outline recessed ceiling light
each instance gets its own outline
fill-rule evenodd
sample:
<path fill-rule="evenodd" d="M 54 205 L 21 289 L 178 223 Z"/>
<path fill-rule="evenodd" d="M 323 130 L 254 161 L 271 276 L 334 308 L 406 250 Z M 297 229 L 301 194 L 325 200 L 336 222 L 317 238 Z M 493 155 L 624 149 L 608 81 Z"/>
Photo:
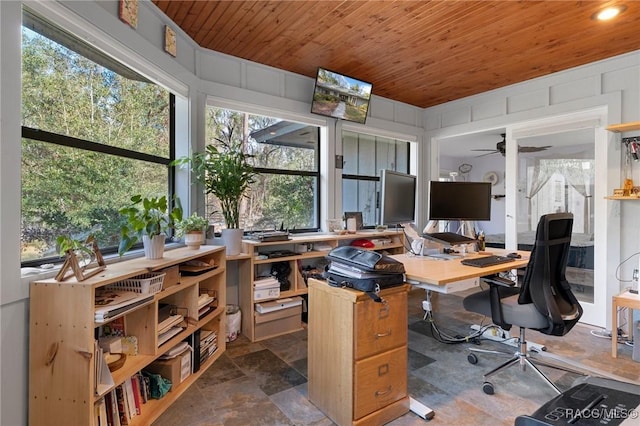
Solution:
<path fill-rule="evenodd" d="M 620 14 L 626 10 L 626 5 L 619 5 L 617 6 L 613 6 L 607 7 L 597 12 L 592 15 L 592 19 L 599 20 L 603 21 L 612 19 Z"/>

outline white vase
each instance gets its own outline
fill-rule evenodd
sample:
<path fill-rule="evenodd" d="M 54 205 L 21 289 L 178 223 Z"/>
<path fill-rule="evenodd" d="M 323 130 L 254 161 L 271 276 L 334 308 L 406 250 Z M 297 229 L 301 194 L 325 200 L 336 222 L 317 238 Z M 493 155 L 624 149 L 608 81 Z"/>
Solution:
<path fill-rule="evenodd" d="M 185 234 L 184 237 L 185 244 L 189 247 L 193 249 L 198 249 L 204 241 L 204 232 L 200 231 L 194 231 Z"/>
<path fill-rule="evenodd" d="M 223 229 L 221 233 L 221 237 L 223 242 L 226 247 L 226 255 L 236 255 L 241 253 L 242 247 L 242 243 L 243 229 Z"/>
<path fill-rule="evenodd" d="M 159 259 L 163 258 L 165 242 L 166 235 L 163 234 L 159 235 L 155 235 L 150 239 L 148 235 L 143 235 L 143 244 L 145 256 L 148 259 Z"/>

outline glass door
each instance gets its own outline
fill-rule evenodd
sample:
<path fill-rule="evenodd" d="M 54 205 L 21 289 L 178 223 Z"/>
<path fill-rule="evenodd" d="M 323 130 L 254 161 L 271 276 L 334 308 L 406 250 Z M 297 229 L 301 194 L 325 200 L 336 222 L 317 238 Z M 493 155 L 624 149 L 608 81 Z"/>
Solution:
<path fill-rule="evenodd" d="M 529 250 L 533 245 L 537 223 L 542 215 L 557 212 L 570 212 L 574 215 L 573 231 L 566 276 L 578 301 L 594 304 L 594 199 L 595 165 L 595 137 L 593 128 L 533 137 L 517 138 L 518 149 L 517 186 L 517 242 L 520 249 Z"/>

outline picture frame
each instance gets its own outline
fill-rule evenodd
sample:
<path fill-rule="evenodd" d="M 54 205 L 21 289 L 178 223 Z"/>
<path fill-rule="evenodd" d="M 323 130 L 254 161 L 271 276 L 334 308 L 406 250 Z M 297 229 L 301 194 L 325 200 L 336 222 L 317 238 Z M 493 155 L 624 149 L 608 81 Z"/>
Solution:
<path fill-rule="evenodd" d="M 363 219 L 362 212 L 344 212 L 345 228 L 346 226 L 347 219 L 351 218 L 355 218 L 356 222 L 356 230 L 360 230 L 363 229 Z"/>
<path fill-rule="evenodd" d="M 164 45 L 164 50 L 169 54 L 175 58 L 177 54 L 176 39 L 176 35 L 174 30 L 169 26 L 165 24 Z"/>
<path fill-rule="evenodd" d="M 119 16 L 120 20 L 124 22 L 130 26 L 134 29 L 138 28 L 137 27 L 138 19 L 138 0 L 120 0 L 119 5 Z"/>
<path fill-rule="evenodd" d="M 85 241 L 85 245 L 90 249 L 91 253 L 88 262 L 83 254 L 69 249 L 66 254 L 66 258 L 61 268 L 55 277 L 55 281 L 64 281 L 74 275 L 78 282 L 82 281 L 97 274 L 106 269 L 106 264 L 95 240 L 92 235 Z"/>

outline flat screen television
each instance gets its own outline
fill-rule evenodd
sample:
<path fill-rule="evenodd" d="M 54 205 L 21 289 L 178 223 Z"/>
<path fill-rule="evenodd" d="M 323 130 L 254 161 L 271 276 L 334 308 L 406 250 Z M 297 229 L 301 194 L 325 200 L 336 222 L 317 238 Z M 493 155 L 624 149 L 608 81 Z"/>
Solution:
<path fill-rule="evenodd" d="M 315 84 L 311 108 L 312 113 L 364 124 L 367 116 L 372 88 L 372 84 L 368 82 L 357 79 L 332 71 L 322 68 L 318 68 Z"/>
<path fill-rule="evenodd" d="M 456 220 L 479 221 L 489 221 L 491 214 L 491 183 L 487 182 L 461 182 L 439 181 L 430 181 L 429 206 L 429 220 Z"/>
<path fill-rule="evenodd" d="M 382 225 L 395 226 L 405 223 L 415 223 L 416 188 L 416 176 L 385 169 L 381 171 L 381 204 L 380 217 Z"/>

